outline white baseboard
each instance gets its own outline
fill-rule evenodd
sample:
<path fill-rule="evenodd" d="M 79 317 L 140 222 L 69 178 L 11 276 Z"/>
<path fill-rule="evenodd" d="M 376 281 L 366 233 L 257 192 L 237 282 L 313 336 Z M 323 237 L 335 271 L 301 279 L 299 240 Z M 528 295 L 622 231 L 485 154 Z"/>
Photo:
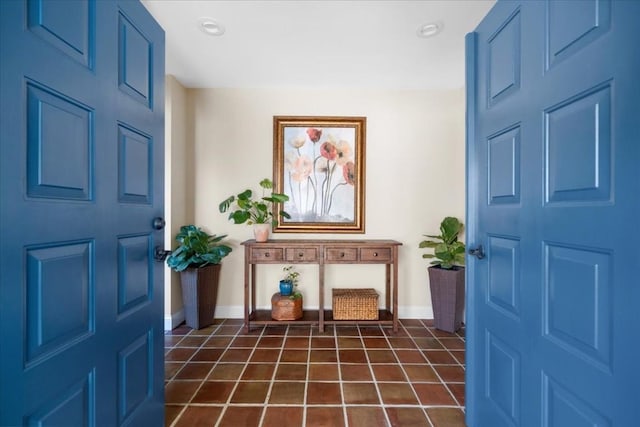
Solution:
<path fill-rule="evenodd" d="M 185 319 L 184 310 L 182 309 L 177 312 L 172 314 L 169 316 L 165 316 L 164 321 L 164 327 L 165 331 L 169 331 L 175 328 L 182 323 Z"/>
<path fill-rule="evenodd" d="M 433 319 L 433 311 L 431 306 L 400 306 L 398 310 L 400 320 L 401 319 Z"/>
<path fill-rule="evenodd" d="M 244 310 L 243 306 L 217 306 L 213 317 L 221 319 L 242 319 L 244 316 Z M 164 329 L 167 331 L 174 329 L 185 321 L 184 309 L 180 309 L 178 312 L 174 313 L 169 316 L 165 316 L 164 321 Z"/>
<path fill-rule="evenodd" d="M 216 306 L 215 313 L 215 318 L 222 319 L 244 319 L 244 307 L 240 305 L 235 306 Z"/>
<path fill-rule="evenodd" d="M 401 319 L 433 319 L 433 314 L 432 307 L 428 306 L 400 306 L 398 310 L 400 320 Z M 239 305 L 233 306 L 217 306 L 215 312 L 215 318 L 224 319 L 242 319 L 244 316 L 244 307 Z M 182 309 L 177 312 L 165 317 L 165 330 L 172 330 L 185 320 L 184 311 Z M 310 310 L 317 309 L 317 307 L 304 307 Z M 259 309 L 272 309 L 268 307 L 256 307 Z"/>

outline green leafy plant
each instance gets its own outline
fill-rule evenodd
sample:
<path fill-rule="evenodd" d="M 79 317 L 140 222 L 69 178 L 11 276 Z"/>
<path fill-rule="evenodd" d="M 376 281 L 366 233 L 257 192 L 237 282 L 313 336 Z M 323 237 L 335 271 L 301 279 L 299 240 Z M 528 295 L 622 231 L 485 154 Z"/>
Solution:
<path fill-rule="evenodd" d="M 296 271 L 294 266 L 290 265 L 282 268 L 285 273 L 285 277 L 281 280 L 289 282 L 293 284 L 293 291 L 289 299 L 295 299 L 301 297 L 302 295 L 298 290 L 298 288 L 300 273 Z"/>
<path fill-rule="evenodd" d="M 458 241 L 458 237 L 463 229 L 463 225 L 456 217 L 445 217 L 440 226 L 440 235 L 424 235 L 430 239 L 419 242 L 419 248 L 430 248 L 434 249 L 434 254 L 423 254 L 423 258 L 435 258 L 431 265 L 439 266 L 444 269 L 451 269 L 456 265 L 464 265 L 465 259 L 465 247 L 464 243 Z"/>
<path fill-rule="evenodd" d="M 259 224 L 270 223 L 274 227 L 277 222 L 272 207 L 274 203 L 283 203 L 289 200 L 288 196 L 284 194 L 272 192 L 273 186 L 273 182 L 265 177 L 259 184 L 262 189 L 262 197 L 256 200 L 253 199 L 253 194 L 252 190 L 248 189 L 236 195 L 232 195 L 219 204 L 219 212 L 224 213 L 231 209 L 228 217 L 236 224 Z M 285 218 L 291 218 L 287 211 L 281 210 L 278 215 Z M 267 190 L 271 193 L 267 195 Z"/>
<path fill-rule="evenodd" d="M 181 227 L 180 231 L 175 238 L 179 245 L 171 254 L 167 259 L 167 265 L 172 269 L 178 272 L 182 271 L 188 268 L 198 268 L 203 267 L 209 264 L 219 264 L 221 260 L 231 252 L 232 248 L 220 242 L 227 236 L 225 235 L 218 236 L 209 234 L 194 225 L 187 225 Z"/>

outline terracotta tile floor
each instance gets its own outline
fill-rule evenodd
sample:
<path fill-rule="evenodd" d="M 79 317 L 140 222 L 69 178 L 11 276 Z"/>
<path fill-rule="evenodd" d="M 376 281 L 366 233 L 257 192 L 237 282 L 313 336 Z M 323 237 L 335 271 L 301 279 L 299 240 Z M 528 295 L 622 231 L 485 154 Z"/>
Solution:
<path fill-rule="evenodd" d="M 253 326 L 249 334 L 243 334 L 241 319 L 219 319 L 209 328 L 194 331 L 183 325 L 165 335 L 165 372 L 166 426 L 186 426 L 279 427 L 316 426 L 339 427 L 407 426 L 450 427 L 464 426 L 464 391 L 465 357 L 464 327 L 455 335 L 434 329 L 428 320 L 402 320 L 399 332 L 395 335 L 390 328 L 377 326 L 328 326 L 324 333 L 319 333 L 317 327 L 293 325 Z"/>

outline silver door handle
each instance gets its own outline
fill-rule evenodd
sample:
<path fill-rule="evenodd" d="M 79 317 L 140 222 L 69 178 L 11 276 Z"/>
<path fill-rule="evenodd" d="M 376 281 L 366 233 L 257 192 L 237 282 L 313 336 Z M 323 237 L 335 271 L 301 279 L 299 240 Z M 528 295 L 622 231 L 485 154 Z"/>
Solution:
<path fill-rule="evenodd" d="M 482 259 L 485 258 L 485 255 L 482 244 L 481 246 L 480 244 L 478 247 L 470 249 L 468 252 L 470 255 L 474 256 L 478 259 Z"/>
<path fill-rule="evenodd" d="M 156 246 L 154 249 L 154 259 L 157 261 L 163 262 L 172 252 L 171 250 L 165 250 L 160 246 Z"/>

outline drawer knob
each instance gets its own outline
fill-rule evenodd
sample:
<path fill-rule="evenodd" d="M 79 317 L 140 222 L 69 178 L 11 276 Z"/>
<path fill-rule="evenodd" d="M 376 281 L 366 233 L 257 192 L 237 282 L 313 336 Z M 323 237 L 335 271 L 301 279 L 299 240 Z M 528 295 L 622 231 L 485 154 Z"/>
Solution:
<path fill-rule="evenodd" d="M 270 257 L 270 253 L 266 252 L 268 253 L 265 253 L 265 257 L 268 257 L 266 258 Z"/>
<path fill-rule="evenodd" d="M 377 251 L 376 253 L 375 251 L 373 254 L 374 257 L 377 257 L 378 255 Z"/>
<path fill-rule="evenodd" d="M 344 252 L 341 252 L 340 255 L 341 258 L 344 258 L 345 254 Z"/>
<path fill-rule="evenodd" d="M 298 252 L 298 257 L 303 257 L 304 255 L 301 251 L 299 254 Z"/>

